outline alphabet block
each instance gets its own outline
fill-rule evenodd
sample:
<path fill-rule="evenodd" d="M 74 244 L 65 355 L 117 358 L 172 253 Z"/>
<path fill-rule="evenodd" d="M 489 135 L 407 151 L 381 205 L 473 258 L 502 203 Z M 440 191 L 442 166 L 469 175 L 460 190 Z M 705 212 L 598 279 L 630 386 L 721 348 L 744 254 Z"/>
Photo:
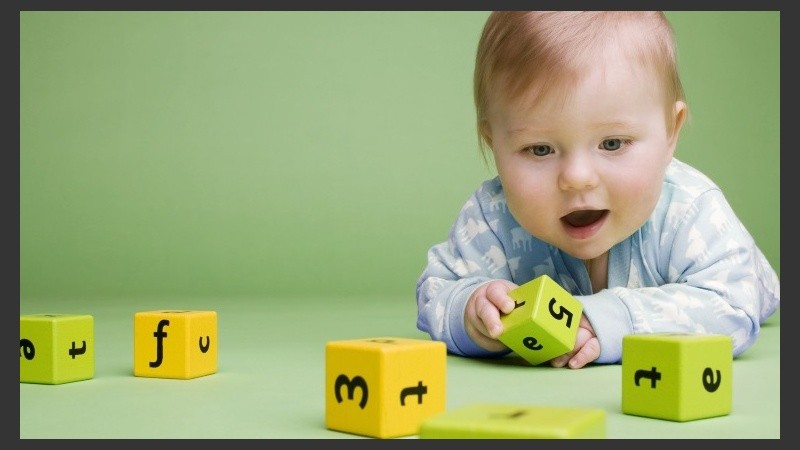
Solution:
<path fill-rule="evenodd" d="M 421 421 L 445 410 L 446 366 L 446 347 L 444 342 L 390 337 L 334 341 L 326 343 L 325 398 L 325 421 L 327 429 L 380 438 L 391 438 L 417 434 Z"/>
<path fill-rule="evenodd" d="M 34 314 L 36 315 L 20 315 L 20 383 L 59 384 L 90 379 L 94 377 L 95 364 L 94 353 L 94 316 L 73 314 Z"/>
<path fill-rule="evenodd" d="M 218 345 L 217 316 L 216 311 L 160 310 L 156 311 L 137 312 L 134 316 L 134 376 L 144 377 L 189 379 L 216 373 L 218 360 Z"/>
<path fill-rule="evenodd" d="M 622 371 L 622 411 L 626 414 L 651 417 L 681 422 L 730 414 L 732 407 L 732 364 L 733 356 L 732 337 L 725 335 L 682 333 L 655 333 L 639 335 L 628 335 L 623 337 Z"/>
<path fill-rule="evenodd" d="M 593 439 L 606 437 L 606 412 L 597 408 L 556 407 L 515 404 L 479 404 L 470 405 L 432 417 L 420 424 L 419 439 Z"/>
<path fill-rule="evenodd" d="M 531 364 L 536 365 L 571 351 L 574 347 L 582 311 L 582 304 L 547 275 L 542 275 L 509 292 L 509 296 L 515 300 L 515 309 L 509 314 L 500 316 L 505 330 L 498 339 Z"/>

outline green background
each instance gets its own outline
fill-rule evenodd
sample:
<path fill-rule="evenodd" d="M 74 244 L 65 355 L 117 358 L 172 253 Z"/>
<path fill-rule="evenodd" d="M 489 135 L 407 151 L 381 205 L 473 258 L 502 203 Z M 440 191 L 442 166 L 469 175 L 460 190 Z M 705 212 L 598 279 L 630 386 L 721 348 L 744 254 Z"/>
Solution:
<path fill-rule="evenodd" d="M 495 170 L 484 165 L 478 151 L 471 83 L 475 49 L 487 12 L 63 12 L 20 12 L 20 303 L 33 306 L 38 298 L 187 297 L 228 298 L 245 297 L 284 298 L 309 295 L 390 296 L 413 304 L 415 280 L 425 265 L 427 248 L 443 239 L 466 197 Z M 669 12 L 677 36 L 679 64 L 691 111 L 675 156 L 699 168 L 716 181 L 780 275 L 780 12 L 770 12 Z"/>

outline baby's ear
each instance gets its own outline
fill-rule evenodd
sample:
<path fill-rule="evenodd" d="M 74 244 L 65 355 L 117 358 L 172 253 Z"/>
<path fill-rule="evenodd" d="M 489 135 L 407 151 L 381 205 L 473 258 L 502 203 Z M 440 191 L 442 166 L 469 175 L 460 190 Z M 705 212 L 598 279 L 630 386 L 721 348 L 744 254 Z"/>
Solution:
<path fill-rule="evenodd" d="M 673 134 L 673 141 L 677 139 L 684 124 L 686 120 L 688 113 L 688 105 L 683 101 L 679 100 L 675 102 L 673 110 L 672 121 L 673 119 Z"/>
<path fill-rule="evenodd" d="M 487 119 L 481 119 L 478 125 L 478 129 L 480 138 L 484 141 L 489 148 L 492 148 L 492 140 L 491 127 Z"/>
<path fill-rule="evenodd" d="M 669 145 L 670 149 L 670 153 L 674 153 L 681 130 L 687 118 L 688 112 L 687 104 L 683 101 L 677 100 L 673 108 L 672 121 L 672 131 Z"/>

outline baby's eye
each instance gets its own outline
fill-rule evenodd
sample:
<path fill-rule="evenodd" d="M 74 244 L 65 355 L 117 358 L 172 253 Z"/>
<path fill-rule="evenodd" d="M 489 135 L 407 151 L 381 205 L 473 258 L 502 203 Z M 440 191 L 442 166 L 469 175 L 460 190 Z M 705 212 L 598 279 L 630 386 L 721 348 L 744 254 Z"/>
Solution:
<path fill-rule="evenodd" d="M 601 149 L 609 151 L 615 151 L 630 143 L 630 140 L 627 140 L 619 138 L 611 138 L 603 140 L 600 146 Z"/>
<path fill-rule="evenodd" d="M 525 148 L 524 151 L 529 153 L 535 156 L 545 156 L 552 153 L 553 151 L 552 147 L 548 145 L 544 144 L 535 144 L 537 145 L 532 145 Z"/>

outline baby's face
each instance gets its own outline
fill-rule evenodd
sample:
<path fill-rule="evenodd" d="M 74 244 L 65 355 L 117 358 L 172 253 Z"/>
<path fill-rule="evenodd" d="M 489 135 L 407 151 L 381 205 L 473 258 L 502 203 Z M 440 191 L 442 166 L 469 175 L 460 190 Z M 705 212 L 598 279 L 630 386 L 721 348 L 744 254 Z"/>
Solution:
<path fill-rule="evenodd" d="M 534 104 L 522 97 L 512 102 L 494 104 L 489 120 L 493 155 L 511 213 L 528 232 L 580 259 L 591 259 L 601 255 L 643 225 L 652 212 L 659 198 L 664 174 L 673 154 L 677 132 L 671 134 L 667 128 L 667 116 L 663 98 L 655 77 L 632 71 L 625 64 L 598 64 L 578 85 L 569 88 L 567 97 L 545 94 Z M 683 111 L 684 104 L 679 101 L 675 107 Z"/>

